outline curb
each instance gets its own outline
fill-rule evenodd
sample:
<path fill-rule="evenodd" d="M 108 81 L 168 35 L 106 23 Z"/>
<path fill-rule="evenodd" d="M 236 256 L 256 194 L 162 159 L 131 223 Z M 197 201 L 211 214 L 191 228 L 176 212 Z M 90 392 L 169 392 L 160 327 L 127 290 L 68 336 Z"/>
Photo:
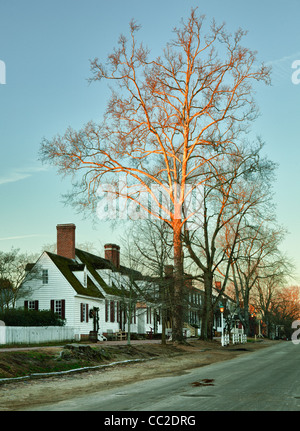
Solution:
<path fill-rule="evenodd" d="M 57 372 L 41 373 L 36 373 L 30 374 L 26 376 L 18 377 L 4 378 L 0 379 L 0 384 L 9 383 L 25 380 L 44 378 L 63 375 L 68 374 L 79 372 L 83 372 L 92 370 L 111 367 L 116 365 L 120 365 L 128 363 L 141 362 L 157 359 L 156 357 L 152 357 L 147 359 L 134 359 L 122 361 L 113 362 L 109 364 L 100 365 L 88 367 L 84 367 L 78 368 L 62 371 Z"/>

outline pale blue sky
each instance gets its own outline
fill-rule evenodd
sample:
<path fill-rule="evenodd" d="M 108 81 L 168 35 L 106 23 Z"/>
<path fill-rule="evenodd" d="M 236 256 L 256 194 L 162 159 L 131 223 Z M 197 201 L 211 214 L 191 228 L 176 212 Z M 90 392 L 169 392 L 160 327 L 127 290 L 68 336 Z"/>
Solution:
<path fill-rule="evenodd" d="M 0 59 L 6 64 L 6 85 L 0 85 L 0 139 L 1 147 L 0 170 L 0 250 L 9 250 L 12 246 L 28 252 L 40 252 L 44 243 L 56 242 L 56 224 L 72 222 L 77 225 L 77 238 L 78 242 L 93 241 L 99 249 L 108 241 L 117 241 L 118 233 L 111 230 L 109 224 L 99 224 L 94 227 L 88 219 L 83 219 L 61 203 L 61 194 L 69 189 L 70 182 L 57 177 L 55 170 L 41 165 L 36 158 L 42 138 L 49 138 L 71 126 L 77 129 L 90 120 L 101 119 L 109 92 L 105 86 L 98 84 L 88 85 L 87 80 L 90 76 L 89 59 L 96 57 L 104 60 L 115 45 L 121 32 L 126 33 L 129 21 L 134 17 L 142 26 L 139 36 L 155 54 L 159 54 L 162 48 L 171 37 L 173 27 L 195 7 L 209 19 L 215 17 L 218 22 L 226 22 L 228 29 L 235 31 L 239 26 L 250 32 L 244 42 L 248 48 L 258 51 L 258 59 L 273 65 L 273 85 L 269 87 L 258 86 L 256 97 L 261 113 L 253 128 L 253 134 L 260 134 L 266 143 L 265 150 L 270 158 L 279 164 L 274 192 L 279 222 L 286 226 L 290 233 L 282 248 L 296 261 L 300 275 L 299 219 L 300 207 L 298 189 L 300 181 L 299 164 L 300 85 L 292 84 L 292 62 L 300 59 L 300 30 L 299 26 L 300 4 L 298 0 L 282 1 L 254 0 L 250 2 L 230 0 L 225 1 L 167 0 L 116 0 L 112 1 L 92 0 L 0 0 Z"/>

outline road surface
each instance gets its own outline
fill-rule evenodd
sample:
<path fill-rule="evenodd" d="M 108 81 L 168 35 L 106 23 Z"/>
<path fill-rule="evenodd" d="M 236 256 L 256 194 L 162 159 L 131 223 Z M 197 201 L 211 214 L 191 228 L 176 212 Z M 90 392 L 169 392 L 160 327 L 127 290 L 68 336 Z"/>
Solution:
<path fill-rule="evenodd" d="M 127 385 L 117 388 L 86 395 L 49 405 L 37 406 L 27 410 L 62 411 L 104 411 L 108 412 L 133 411 L 170 411 L 174 412 L 199 411 L 296 411 L 300 410 L 300 344 L 296 345 L 291 342 L 282 342 L 255 352 L 247 353 L 231 360 L 216 363 L 188 371 L 169 377 L 162 377 Z"/>

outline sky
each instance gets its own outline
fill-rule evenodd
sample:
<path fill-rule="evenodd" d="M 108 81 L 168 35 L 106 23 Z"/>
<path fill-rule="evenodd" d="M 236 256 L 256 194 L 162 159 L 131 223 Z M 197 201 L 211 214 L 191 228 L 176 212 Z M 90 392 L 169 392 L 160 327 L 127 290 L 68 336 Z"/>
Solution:
<path fill-rule="evenodd" d="M 40 253 L 45 245 L 56 242 L 56 225 L 60 223 L 76 223 L 76 239 L 78 243 L 91 242 L 101 251 L 105 243 L 118 241 L 120 232 L 108 222 L 98 221 L 92 223 L 91 218 L 82 216 L 63 203 L 62 197 L 71 187 L 69 178 L 60 178 L 54 168 L 41 163 L 38 159 L 38 152 L 43 138 L 50 139 L 57 134 L 63 133 L 69 126 L 77 130 L 90 120 L 101 121 L 109 94 L 108 86 L 104 83 L 89 84 L 87 80 L 91 77 L 90 60 L 96 57 L 104 61 L 116 45 L 120 34 L 128 34 L 129 22 L 134 18 L 142 27 L 138 36 L 149 48 L 155 57 L 161 53 L 164 46 L 172 37 L 172 29 L 195 8 L 209 20 L 215 18 L 218 23 L 225 22 L 228 30 L 233 32 L 240 27 L 248 32 L 243 44 L 257 52 L 258 60 L 272 66 L 272 86 L 255 86 L 255 97 L 260 110 L 260 116 L 253 125 L 253 136 L 259 135 L 265 143 L 264 151 L 278 166 L 274 194 L 278 222 L 289 231 L 281 249 L 294 260 L 296 267 L 296 282 L 300 285 L 300 225 L 299 221 L 300 207 L 299 191 L 300 177 L 299 161 L 300 157 L 299 135 L 300 121 L 300 2 L 296 0 L 284 1 L 254 0 L 250 2 L 231 0 L 154 0 L 150 1 L 136 0 L 25 0 L 0 0 L 0 143 L 1 147 L 0 170 L 0 251 L 8 251 L 12 248 L 19 248 L 21 252 Z"/>

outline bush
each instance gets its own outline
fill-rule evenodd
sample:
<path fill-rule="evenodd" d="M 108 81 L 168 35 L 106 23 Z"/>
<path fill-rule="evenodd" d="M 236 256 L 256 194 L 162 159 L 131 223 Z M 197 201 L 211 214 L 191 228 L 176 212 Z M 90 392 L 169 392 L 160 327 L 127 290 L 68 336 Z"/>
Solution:
<path fill-rule="evenodd" d="M 12 309 L 8 309 L 0 313 L 0 320 L 4 321 L 6 326 L 64 326 L 65 322 L 65 319 L 63 319 L 57 314 L 49 310 L 34 310 Z"/>

